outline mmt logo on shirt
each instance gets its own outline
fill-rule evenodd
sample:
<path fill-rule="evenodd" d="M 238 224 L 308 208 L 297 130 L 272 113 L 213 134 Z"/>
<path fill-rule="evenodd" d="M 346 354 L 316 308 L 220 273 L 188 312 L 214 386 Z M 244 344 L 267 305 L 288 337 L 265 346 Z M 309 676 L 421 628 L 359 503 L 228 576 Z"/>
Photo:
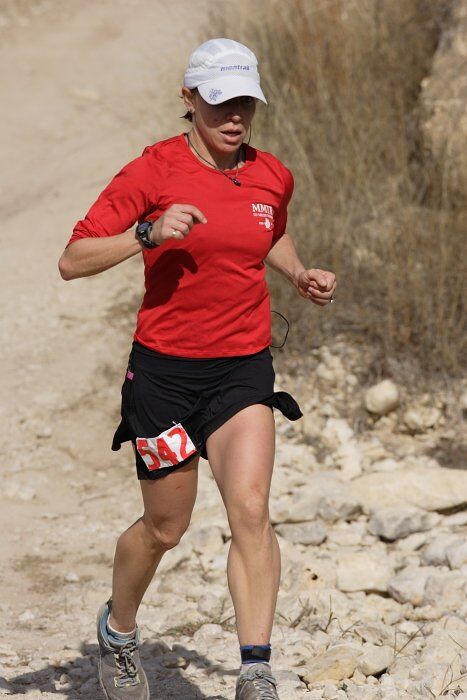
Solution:
<path fill-rule="evenodd" d="M 267 204 L 259 203 L 251 203 L 252 211 L 253 216 L 259 219 L 263 219 L 258 222 L 260 226 L 264 226 L 264 230 L 272 230 L 274 223 L 273 218 L 274 214 L 274 210 L 272 206 Z"/>

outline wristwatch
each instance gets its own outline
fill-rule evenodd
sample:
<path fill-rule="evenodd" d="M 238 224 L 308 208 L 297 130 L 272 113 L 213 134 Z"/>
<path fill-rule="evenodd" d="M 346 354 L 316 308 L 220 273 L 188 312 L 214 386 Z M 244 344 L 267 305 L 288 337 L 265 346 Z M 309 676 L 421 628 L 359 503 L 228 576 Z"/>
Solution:
<path fill-rule="evenodd" d="M 151 232 L 153 227 L 153 221 L 143 221 L 142 223 L 138 224 L 135 230 L 135 237 L 139 240 L 143 247 L 148 248 L 153 248 L 158 247 L 158 244 L 152 241 L 150 237 Z"/>

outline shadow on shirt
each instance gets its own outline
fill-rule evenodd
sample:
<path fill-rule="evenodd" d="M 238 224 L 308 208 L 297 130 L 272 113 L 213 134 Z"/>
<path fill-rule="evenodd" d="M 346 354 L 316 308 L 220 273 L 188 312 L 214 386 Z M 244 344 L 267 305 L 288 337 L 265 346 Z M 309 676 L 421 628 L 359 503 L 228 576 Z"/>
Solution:
<path fill-rule="evenodd" d="M 180 285 L 180 279 L 188 272 L 194 274 L 198 271 L 198 265 L 190 253 L 185 250 L 179 249 L 170 249 L 162 252 L 152 265 L 150 261 L 146 273 L 146 293 L 144 299 L 144 308 L 150 308 L 166 304 L 171 298 L 173 294 Z"/>

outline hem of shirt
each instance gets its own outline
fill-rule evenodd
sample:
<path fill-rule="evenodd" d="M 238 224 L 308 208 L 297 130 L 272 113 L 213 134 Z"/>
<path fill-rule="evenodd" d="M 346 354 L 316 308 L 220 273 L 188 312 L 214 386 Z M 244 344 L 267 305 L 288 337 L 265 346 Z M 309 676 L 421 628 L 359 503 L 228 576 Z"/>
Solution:
<path fill-rule="evenodd" d="M 145 347 L 156 352 L 186 359 L 214 359 L 222 357 L 236 357 L 254 354 L 260 352 L 270 346 L 270 342 L 257 344 L 253 345 L 248 348 L 233 348 L 229 346 L 228 351 L 222 350 L 211 351 L 207 353 L 205 352 L 195 352 L 191 351 L 189 355 L 182 352 L 178 348 L 160 343 L 149 343 L 141 339 L 135 332 L 133 339 Z"/>

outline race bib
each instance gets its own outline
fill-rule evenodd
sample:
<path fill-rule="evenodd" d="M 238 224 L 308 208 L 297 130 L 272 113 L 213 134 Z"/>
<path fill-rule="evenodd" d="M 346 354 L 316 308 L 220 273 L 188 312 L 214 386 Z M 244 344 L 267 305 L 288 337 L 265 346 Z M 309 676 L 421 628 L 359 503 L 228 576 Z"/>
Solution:
<path fill-rule="evenodd" d="M 157 436 L 152 438 L 136 438 L 136 447 L 138 452 L 144 461 L 149 471 L 151 471 L 176 465 L 183 461 L 196 452 L 196 448 L 186 431 L 179 422 Z"/>

